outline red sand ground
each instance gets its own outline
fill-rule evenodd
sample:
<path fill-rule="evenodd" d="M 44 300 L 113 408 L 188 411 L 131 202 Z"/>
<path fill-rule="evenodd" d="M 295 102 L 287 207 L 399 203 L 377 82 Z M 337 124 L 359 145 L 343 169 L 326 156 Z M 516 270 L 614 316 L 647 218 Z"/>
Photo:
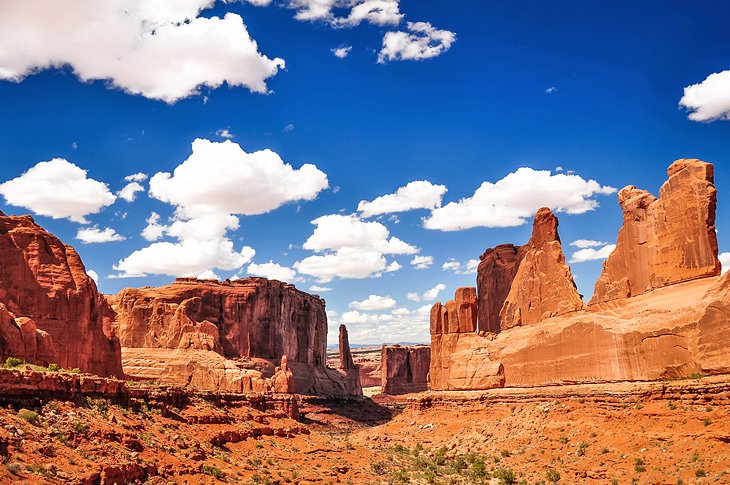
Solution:
<path fill-rule="evenodd" d="M 180 410 L 169 406 L 163 413 L 138 401 L 125 408 L 100 399 L 77 404 L 53 401 L 40 408 L 21 411 L 11 406 L 0 409 L 0 483 L 190 483 L 531 483 L 577 483 L 730 483 L 730 377 L 656 383 L 630 383 L 448 393 L 425 393 L 396 398 L 381 396 L 371 400 L 329 401 L 303 398 L 299 422 L 277 411 L 262 412 L 234 403 L 222 407 L 197 397 Z"/>

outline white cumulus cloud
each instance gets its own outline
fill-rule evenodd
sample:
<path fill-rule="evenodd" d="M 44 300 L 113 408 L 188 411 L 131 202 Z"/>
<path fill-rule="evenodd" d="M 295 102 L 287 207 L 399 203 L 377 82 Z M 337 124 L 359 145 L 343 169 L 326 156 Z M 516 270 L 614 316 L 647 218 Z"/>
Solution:
<path fill-rule="evenodd" d="M 253 248 L 245 246 L 239 251 L 234 250 L 233 242 L 224 238 L 206 241 L 198 240 L 191 240 L 176 242 L 157 242 L 134 252 L 114 266 L 115 270 L 119 272 L 115 277 L 140 277 L 149 274 L 158 274 L 176 277 L 195 277 L 213 268 L 218 268 L 222 270 L 231 270 L 239 268 L 251 260 L 255 254 Z"/>
<path fill-rule="evenodd" d="M 296 275 L 296 271 L 290 268 L 278 264 L 271 261 L 261 264 L 251 263 L 247 269 L 248 274 L 289 283 L 293 283 L 300 280 Z"/>
<path fill-rule="evenodd" d="M 85 244 L 110 242 L 121 241 L 125 240 L 125 238 L 117 233 L 113 228 L 108 228 L 101 229 L 97 226 L 82 228 L 77 230 L 76 239 Z"/>
<path fill-rule="evenodd" d="M 423 294 L 419 294 L 415 292 L 411 292 L 407 294 L 407 298 L 412 301 L 418 302 L 423 301 L 429 301 L 436 300 L 440 292 L 446 289 L 446 284 L 440 283 L 434 287 L 424 292 Z"/>
<path fill-rule="evenodd" d="M 267 93 L 266 80 L 284 67 L 284 60 L 277 58 L 271 59 L 260 53 L 239 15 L 228 12 L 223 18 L 200 16 L 201 11 L 214 5 L 216 0 L 160 0 L 153 2 L 138 0 L 76 0 L 72 2 L 52 0 L 4 0 L 0 5 L 0 29 L 3 47 L 0 51 L 0 79 L 19 81 L 41 70 L 69 66 L 75 75 L 83 81 L 101 80 L 127 92 L 170 103 L 198 93 L 199 87 L 217 88 L 225 83 L 229 86 L 244 86 L 253 92 Z"/>
<path fill-rule="evenodd" d="M 378 58 L 379 63 L 398 60 L 422 60 L 438 56 L 447 51 L 456 40 L 456 33 L 447 30 L 437 29 L 427 22 L 407 22 L 407 28 L 408 32 L 398 31 L 387 32 L 383 37 L 382 46 Z"/>
<path fill-rule="evenodd" d="M 583 239 L 579 239 L 570 243 L 570 246 L 576 247 L 580 249 L 590 248 L 595 247 L 604 246 L 608 244 L 607 242 L 603 242 L 594 240 Z"/>
<path fill-rule="evenodd" d="M 98 284 L 99 278 L 98 273 L 95 271 L 90 269 L 86 271 L 87 275 L 96 283 Z"/>
<path fill-rule="evenodd" d="M 117 196 L 128 202 L 133 202 L 136 198 L 136 193 L 144 191 L 144 187 L 140 183 L 136 182 L 130 182 L 118 192 Z"/>
<path fill-rule="evenodd" d="M 597 249 L 593 247 L 589 247 L 576 251 L 572 254 L 569 263 L 580 263 L 588 261 L 599 260 L 606 259 L 616 247 L 615 244 L 609 244 Z"/>
<path fill-rule="evenodd" d="M 367 250 L 373 250 L 386 254 L 413 254 L 417 252 L 417 248 L 406 243 L 394 236 L 390 236 L 389 230 L 381 223 L 374 221 L 363 221 L 356 215 L 331 214 L 319 217 L 311 222 L 317 226 L 313 233 L 303 244 L 304 249 L 315 251 L 338 250 L 345 248 L 357 248 Z"/>
<path fill-rule="evenodd" d="M 381 196 L 371 201 L 360 201 L 358 208 L 363 217 L 369 217 L 381 214 L 401 212 L 417 209 L 434 209 L 441 206 L 441 200 L 448 189 L 443 185 L 435 185 L 428 181 L 413 181 L 397 189 L 395 193 Z"/>
<path fill-rule="evenodd" d="M 285 163 L 278 154 L 268 149 L 247 154 L 238 144 L 228 140 L 219 143 L 197 138 L 192 144 L 192 153 L 189 158 L 175 168 L 173 174 L 162 172 L 155 174 L 150 180 L 150 196 L 176 206 L 180 216 L 191 218 L 213 213 L 227 213 L 249 215 L 262 214 L 275 209 L 288 202 L 313 199 L 328 186 L 327 176 L 313 164 L 305 164 L 297 169 Z"/>
<path fill-rule="evenodd" d="M 337 57 L 341 59 L 343 59 L 347 57 L 351 51 L 352 50 L 352 46 L 342 46 L 335 48 L 331 49 L 331 52 Z"/>
<path fill-rule="evenodd" d="M 392 308 L 396 305 L 396 301 L 389 296 L 383 296 L 371 294 L 367 299 L 360 301 L 354 301 L 349 304 L 349 307 L 357 310 L 370 311 L 380 311 Z"/>
<path fill-rule="evenodd" d="M 288 6 L 296 10 L 295 19 L 306 21 L 325 21 L 336 27 L 350 27 L 365 22 L 380 26 L 387 25 L 397 25 L 403 17 L 399 10 L 399 0 L 288 0 Z M 338 16 L 334 10 L 349 10 L 346 16 Z"/>
<path fill-rule="evenodd" d="M 334 252 L 322 255 L 313 255 L 294 263 L 294 267 L 299 273 L 313 276 L 321 283 L 327 283 L 336 278 L 345 279 L 361 279 L 371 277 L 383 272 L 387 266 L 386 260 L 382 253 L 375 251 L 363 251 L 352 248 L 345 248 Z"/>
<path fill-rule="evenodd" d="M 607 186 L 602 186 L 594 180 L 586 180 L 577 175 L 560 173 L 554 175 L 548 170 L 536 170 L 524 166 L 494 183 L 486 181 L 476 190 L 473 196 L 449 203 L 432 211 L 429 217 L 424 219 L 424 228 L 445 231 L 454 231 L 478 227 L 512 227 L 525 224 L 540 207 L 550 207 L 553 211 L 574 214 L 580 214 L 595 209 L 599 204 L 595 196 L 615 193 L 617 189 Z"/>
<path fill-rule="evenodd" d="M 451 258 L 450 260 L 442 264 L 442 270 L 447 271 L 451 271 L 457 274 L 472 274 L 476 273 L 479 263 L 479 259 L 470 259 L 466 262 L 462 263 Z"/>
<path fill-rule="evenodd" d="M 316 285 L 314 285 L 309 288 L 309 291 L 317 293 L 322 293 L 332 291 L 333 288 L 329 287 L 325 287 Z"/>
<path fill-rule="evenodd" d="M 416 254 L 419 249 L 394 236 L 390 236 L 390 232 L 383 224 L 373 221 L 363 221 L 356 215 L 331 214 L 317 218 L 311 222 L 317 226 L 310 237 L 306 240 L 302 247 L 321 254 L 310 256 L 294 264 L 298 272 L 317 278 L 319 282 L 326 283 L 335 278 L 345 278 L 359 279 L 378 276 L 385 272 L 391 272 L 400 269 L 400 264 L 395 261 L 388 264 L 384 255 Z"/>
<path fill-rule="evenodd" d="M 684 88 L 684 94 L 678 103 L 691 113 L 687 116 L 690 120 L 702 122 L 717 120 L 726 120 L 730 119 L 730 70 L 720 72 L 711 74 L 703 81 L 697 84 L 691 85 Z"/>
<path fill-rule="evenodd" d="M 125 182 L 141 182 L 145 181 L 148 177 L 147 174 L 140 172 L 133 174 L 124 177 Z"/>
<path fill-rule="evenodd" d="M 40 162 L 16 178 L 0 184 L 0 192 L 8 204 L 25 208 L 36 214 L 57 219 L 66 218 L 79 223 L 87 223 L 86 216 L 100 212 L 103 208 L 114 203 L 116 199 L 106 184 L 87 177 L 87 171 L 61 158 L 55 158 L 49 161 Z"/>
<path fill-rule="evenodd" d="M 426 256 L 416 255 L 411 261 L 411 265 L 417 270 L 421 270 L 429 268 L 433 264 L 434 260 L 432 256 Z"/>

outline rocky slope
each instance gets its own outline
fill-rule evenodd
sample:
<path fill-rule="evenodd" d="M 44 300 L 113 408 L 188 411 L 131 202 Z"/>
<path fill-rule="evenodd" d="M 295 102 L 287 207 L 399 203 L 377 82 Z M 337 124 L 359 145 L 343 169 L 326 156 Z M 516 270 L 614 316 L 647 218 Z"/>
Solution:
<path fill-rule="evenodd" d="M 110 324 L 113 313 L 93 281 L 88 275 L 76 251 L 36 224 L 30 216 L 6 216 L 0 212 L 0 333 L 0 358 L 11 356 L 43 365 L 54 363 L 66 368 L 73 368 L 103 376 L 122 376 L 119 340 L 113 335 Z"/>

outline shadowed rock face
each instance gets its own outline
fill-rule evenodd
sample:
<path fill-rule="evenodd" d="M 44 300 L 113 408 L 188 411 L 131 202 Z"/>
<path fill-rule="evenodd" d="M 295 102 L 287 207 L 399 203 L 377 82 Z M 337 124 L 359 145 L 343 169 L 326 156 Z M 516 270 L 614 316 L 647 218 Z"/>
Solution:
<path fill-rule="evenodd" d="M 646 191 L 629 185 L 619 192 L 618 200 L 623 212 L 623 225 L 619 231 L 615 250 L 604 263 L 602 273 L 596 284 L 591 304 L 639 295 L 652 290 L 681 282 L 720 274 L 721 267 L 717 257 L 718 249 L 715 227 L 715 216 L 717 192 L 714 186 L 714 168 L 711 164 L 695 159 L 679 159 L 668 168 L 668 179 L 661 188 L 658 199 Z"/>
<path fill-rule="evenodd" d="M 512 244 L 503 244 L 487 250 L 481 255 L 477 273 L 478 310 L 478 332 L 498 333 L 501 329 L 500 320 L 500 312 L 509 292 L 519 266 L 519 247 Z"/>
<path fill-rule="evenodd" d="M 500 331 L 518 326 L 534 323 L 548 318 L 582 309 L 584 304 L 575 284 L 569 267 L 566 262 L 558 233 L 558 219 L 548 208 L 542 208 L 537 213 L 534 220 L 532 236 L 527 245 L 521 247 L 518 254 L 519 266 L 500 313 Z"/>
<path fill-rule="evenodd" d="M 102 376 L 123 377 L 119 341 L 113 334 L 110 324 L 113 312 L 86 271 L 76 251 L 36 224 L 30 216 L 6 216 L 0 212 L 0 303 L 4 304 L 6 310 L 0 310 L 0 338 L 0 357 L 5 358 L 11 355 L 41 364 L 56 363 L 65 368 L 75 368 Z M 17 344 L 22 341 L 22 350 Z"/>
<path fill-rule="evenodd" d="M 340 361 L 338 370 L 344 377 L 345 385 L 349 394 L 354 395 L 362 395 L 362 385 L 360 375 L 360 369 L 354 362 L 350 348 L 348 334 L 345 324 L 339 325 L 339 357 Z"/>
<path fill-rule="evenodd" d="M 324 301 L 318 297 L 297 290 L 293 285 L 261 278 L 249 278 L 228 282 L 179 278 L 172 284 L 157 288 L 125 289 L 111 301 L 118 314 L 115 323 L 123 346 L 137 348 L 199 349 L 216 351 L 229 358 L 246 357 L 279 360 L 285 354 L 291 362 L 306 363 L 315 366 L 324 366 L 326 358 L 326 341 L 327 323 Z"/>
<path fill-rule="evenodd" d="M 390 346 L 383 345 L 381 353 L 381 382 L 382 392 L 386 394 L 401 394 L 428 390 L 428 377 L 431 351 L 430 347 Z"/>

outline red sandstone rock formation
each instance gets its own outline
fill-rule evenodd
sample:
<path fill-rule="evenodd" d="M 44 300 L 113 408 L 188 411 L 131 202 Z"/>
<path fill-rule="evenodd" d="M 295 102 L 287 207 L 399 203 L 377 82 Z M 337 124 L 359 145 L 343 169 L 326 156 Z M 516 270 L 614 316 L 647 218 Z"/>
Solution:
<path fill-rule="evenodd" d="M 276 370 L 272 380 L 273 382 L 273 392 L 280 393 L 290 394 L 295 392 L 296 388 L 295 380 L 292 371 L 288 368 L 286 355 L 284 355 L 281 360 L 281 364 Z"/>
<path fill-rule="evenodd" d="M 548 208 L 542 208 L 536 214 L 533 225 L 533 232 L 528 244 L 520 248 L 518 258 L 520 264 L 500 313 L 500 329 L 504 330 L 518 326 L 538 322 L 550 317 L 580 310 L 584 306 L 581 296 L 577 291 L 570 269 L 566 263 L 558 232 L 558 219 Z"/>
<path fill-rule="evenodd" d="M 591 304 L 639 295 L 652 290 L 680 282 L 720 274 L 721 267 L 717 257 L 718 249 L 715 227 L 716 191 L 714 184 L 714 166 L 696 159 L 680 159 L 671 164 L 668 170 L 668 180 L 661 187 L 658 199 L 648 192 L 629 185 L 619 192 L 618 199 L 623 211 L 623 225 L 619 232 L 615 250 L 604 263 L 602 274 L 596 283 Z"/>
<path fill-rule="evenodd" d="M 340 361 L 338 370 L 344 375 L 349 394 L 356 395 L 362 395 L 362 387 L 360 377 L 360 369 L 355 365 L 349 345 L 349 339 L 347 330 L 345 324 L 339 325 L 339 355 Z"/>
<path fill-rule="evenodd" d="M 344 395 L 361 394 L 356 373 L 350 374 L 325 367 L 327 324 L 324 301 L 318 297 L 298 290 L 292 285 L 262 278 L 253 278 L 221 282 L 180 277 L 173 284 L 157 288 L 127 289 L 109 300 L 118 314 L 114 324 L 122 341 L 125 372 L 133 378 L 185 385 L 202 389 L 266 392 L 270 386 L 277 390 L 276 378 L 269 384 L 266 378 L 274 376 L 274 362 L 287 355 L 287 369 L 293 372 L 296 392 L 304 394 Z M 252 359 L 259 369 L 251 369 Z"/>
<path fill-rule="evenodd" d="M 518 256 L 519 247 L 512 244 L 503 244 L 487 250 L 481 255 L 477 273 L 478 310 L 478 332 L 498 333 L 501 329 L 500 320 L 500 313 L 518 269 L 520 260 Z"/>
<path fill-rule="evenodd" d="M 65 368 L 78 368 L 85 372 L 106 376 L 123 376 L 121 362 L 119 340 L 113 336 L 109 325 L 112 313 L 106 301 L 98 292 L 94 281 L 88 276 L 79 256 L 73 248 L 63 244 L 60 240 L 37 225 L 30 216 L 6 216 L 0 212 L 0 299 L 6 308 L 5 316 L 1 317 L 0 342 L 0 357 L 15 356 L 43 364 L 56 363 Z M 22 356 L 18 341 L 18 335 L 22 341 Z"/>
<path fill-rule="evenodd" d="M 123 347 L 164 348 L 200 348 L 217 351 L 230 358 L 249 357 L 278 360 L 285 354 L 292 362 L 300 362 L 322 367 L 326 359 L 326 344 L 327 322 L 323 299 L 300 291 L 292 285 L 262 278 L 249 278 L 228 282 L 179 278 L 172 284 L 157 288 L 125 289 L 113 299 L 113 306 L 118 314 L 115 324 Z"/>
<path fill-rule="evenodd" d="M 439 301 L 432 307 L 430 320 L 431 334 L 460 333 L 475 332 L 477 323 L 477 303 L 476 288 L 470 287 L 463 287 L 456 290 L 454 300 L 448 300 L 444 306 Z"/>
<path fill-rule="evenodd" d="M 341 324 L 339 327 L 339 349 L 340 369 L 356 369 L 353 359 L 351 351 L 349 346 L 349 342 L 348 333 L 345 325 Z"/>
<path fill-rule="evenodd" d="M 503 386 L 524 386 L 629 380 L 653 380 L 683 377 L 696 373 L 717 374 L 730 372 L 730 357 L 726 343 L 730 337 L 730 273 L 718 278 L 717 246 L 714 228 L 715 190 L 712 184 L 712 166 L 696 160 L 679 160 L 669 168 L 669 181 L 662 187 L 659 199 L 633 187 L 627 187 L 618 194 L 625 217 L 615 251 L 605 264 L 592 305 L 582 308 L 560 248 L 556 220 L 547 210 L 537 214 L 531 242 L 518 250 L 516 255 L 507 248 L 508 263 L 518 261 L 518 268 L 502 310 L 498 334 L 448 333 L 443 325 L 443 312 L 438 304 L 432 313 L 432 358 L 430 384 L 432 389 L 485 389 L 495 384 L 484 380 L 484 376 L 501 376 Z M 492 305 L 486 310 L 479 308 L 487 329 L 494 329 L 493 310 L 497 297 L 490 302 L 488 290 L 496 293 L 509 274 L 493 252 L 488 251 L 482 259 L 480 285 L 484 284 L 485 291 L 480 293 L 480 303 Z"/>
<path fill-rule="evenodd" d="M 382 392 L 386 394 L 401 394 L 428 390 L 428 376 L 431 351 L 430 347 L 424 346 L 417 347 L 413 346 L 391 346 L 383 345 L 381 353 L 381 364 L 382 380 L 381 384 Z"/>
<path fill-rule="evenodd" d="M 504 371 L 501 365 L 487 361 L 483 363 L 477 360 L 477 369 L 471 367 L 470 346 L 463 350 L 464 343 L 473 339 L 484 340 L 476 332 L 477 302 L 476 289 L 466 287 L 457 289 L 454 300 L 450 300 L 443 306 L 439 301 L 432 307 L 430 324 L 431 336 L 429 382 L 432 389 L 445 390 L 485 389 L 500 387 L 504 384 Z M 385 376 L 386 370 L 383 366 L 382 371 Z"/>

